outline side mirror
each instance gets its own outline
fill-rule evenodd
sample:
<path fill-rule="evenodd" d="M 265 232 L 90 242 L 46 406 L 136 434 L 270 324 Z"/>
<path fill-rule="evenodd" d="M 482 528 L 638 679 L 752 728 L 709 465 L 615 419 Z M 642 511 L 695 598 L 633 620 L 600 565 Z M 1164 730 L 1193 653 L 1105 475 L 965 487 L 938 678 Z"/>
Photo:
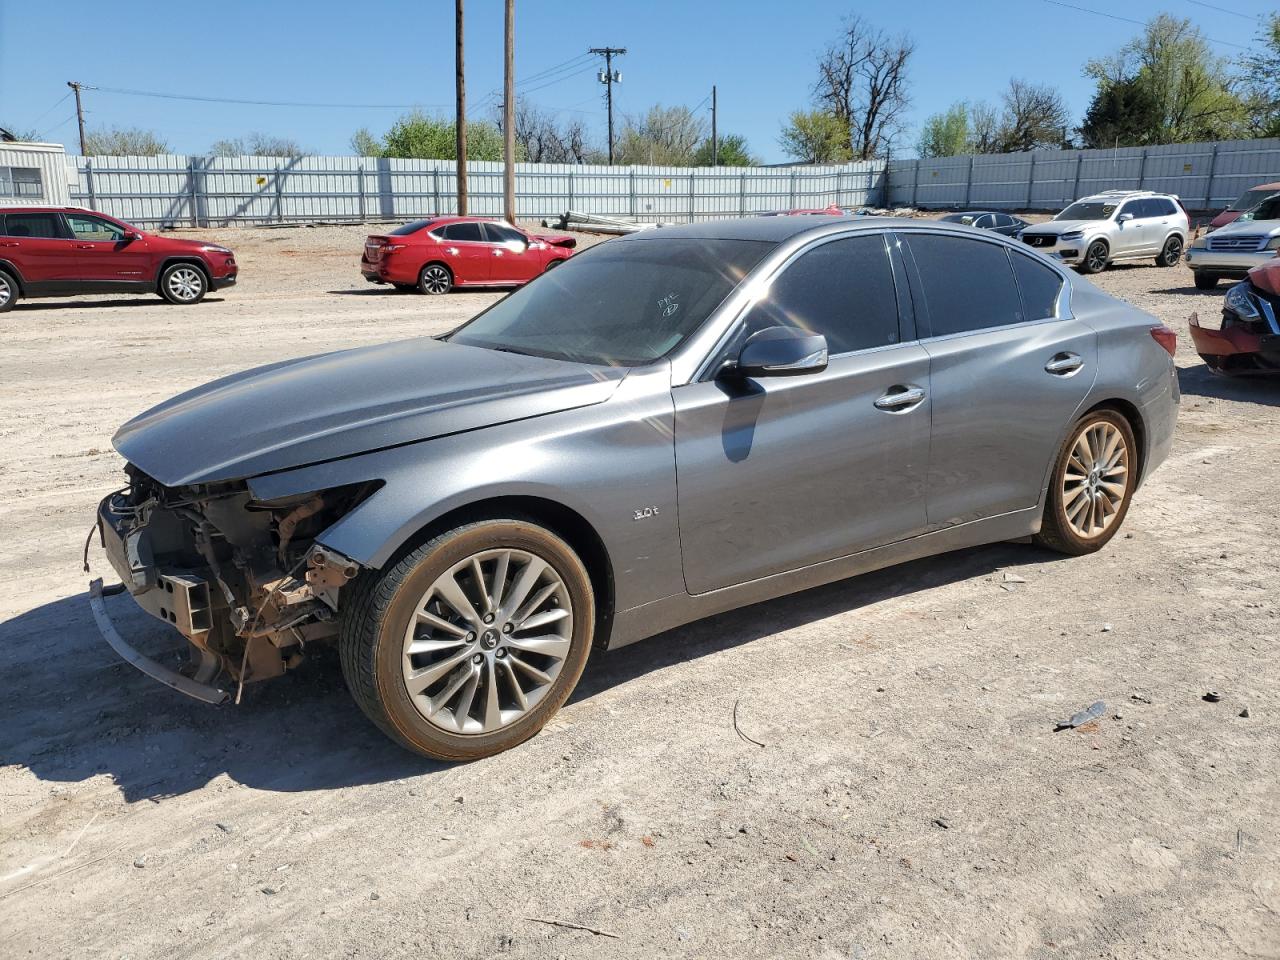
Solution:
<path fill-rule="evenodd" d="M 1118 222 L 1123 223 L 1130 221 L 1134 219 L 1134 215 L 1130 213 L 1121 213 L 1117 218 Z"/>
<path fill-rule="evenodd" d="M 136 241 L 142 239 L 142 234 L 137 231 L 126 231 L 124 235 L 125 241 Z"/>
<path fill-rule="evenodd" d="M 789 327 L 773 327 L 758 332 L 749 338 L 732 367 L 733 374 L 740 377 L 794 376 L 820 372 L 826 369 L 828 362 L 827 342 L 824 336 Z"/>

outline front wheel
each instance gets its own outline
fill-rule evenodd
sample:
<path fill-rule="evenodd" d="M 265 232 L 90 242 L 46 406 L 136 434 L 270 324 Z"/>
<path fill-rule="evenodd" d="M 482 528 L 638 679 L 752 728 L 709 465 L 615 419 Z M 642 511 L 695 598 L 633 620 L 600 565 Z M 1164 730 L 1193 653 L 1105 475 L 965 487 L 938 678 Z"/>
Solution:
<path fill-rule="evenodd" d="M 423 293 L 431 295 L 442 295 L 449 292 L 453 284 L 453 278 L 449 270 L 441 264 L 428 264 L 421 270 L 419 278 L 418 289 Z"/>
<path fill-rule="evenodd" d="M 1183 251 L 1183 242 L 1181 237 L 1174 235 L 1167 239 L 1156 261 L 1157 266 L 1164 267 L 1174 267 L 1180 262 Z"/>
<path fill-rule="evenodd" d="M 1212 290 L 1217 287 L 1220 279 L 1218 276 L 1200 271 L 1194 273 L 1194 282 L 1196 289 L 1203 290 Z"/>
<path fill-rule="evenodd" d="M 1087 249 L 1085 255 L 1080 264 L 1080 272 L 1087 274 L 1097 274 L 1106 268 L 1108 256 L 1108 247 L 1101 241 L 1095 241 Z"/>
<path fill-rule="evenodd" d="M 1088 413 L 1074 426 L 1055 464 L 1040 533 L 1036 537 L 1036 542 L 1053 550 L 1072 555 L 1091 553 L 1105 545 L 1118 530 L 1127 513 L 1136 479 L 1137 457 L 1133 431 L 1127 420 L 1116 411 L 1103 409 Z"/>
<path fill-rule="evenodd" d="M 19 289 L 16 280 L 6 271 L 0 269 L 0 313 L 6 312 L 12 308 L 18 297 Z"/>
<path fill-rule="evenodd" d="M 162 297 L 172 304 L 184 305 L 197 303 L 205 296 L 208 284 L 204 273 L 200 268 L 188 263 L 180 263 L 169 266 L 162 272 L 159 285 L 159 291 Z"/>
<path fill-rule="evenodd" d="M 444 761 L 467 761 L 493 755 L 534 736 L 568 698 L 585 667 L 594 631 L 595 611 L 591 582 L 581 560 L 565 542 L 546 529 L 525 520 L 499 519 L 467 524 L 437 536 L 383 572 L 365 574 L 344 599 L 339 644 L 344 675 L 356 703 L 385 734 L 409 750 Z"/>

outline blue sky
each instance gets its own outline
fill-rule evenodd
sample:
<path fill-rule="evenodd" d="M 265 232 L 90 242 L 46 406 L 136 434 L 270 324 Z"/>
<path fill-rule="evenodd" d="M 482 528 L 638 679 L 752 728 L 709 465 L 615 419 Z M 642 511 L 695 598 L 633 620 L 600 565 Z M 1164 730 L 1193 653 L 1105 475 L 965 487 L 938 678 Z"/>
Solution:
<path fill-rule="evenodd" d="M 995 99 L 1012 75 L 1057 85 L 1077 118 L 1089 101 L 1092 85 L 1080 75 L 1083 62 L 1122 45 L 1139 27 L 1036 0 L 771 0 L 517 0 L 516 74 L 534 103 L 585 119 L 603 141 L 604 108 L 593 62 L 583 61 L 537 76 L 598 46 L 627 47 L 614 107 L 622 115 L 656 103 L 698 106 L 718 84 L 721 132 L 740 133 L 767 163 L 786 159 L 775 139 L 787 113 L 808 104 L 816 56 L 850 12 L 890 31 L 908 31 L 918 43 L 911 74 L 910 143 L 921 119 L 959 99 Z M 229 0 L 193 8 L 175 3 L 0 0 L 0 122 L 35 130 L 75 151 L 76 130 L 66 80 L 117 88 L 216 97 L 317 103 L 420 104 L 427 109 L 452 110 L 452 0 L 281 3 Z M 201 153 L 215 140 L 258 130 L 292 137 L 316 153 L 347 153 L 350 133 L 362 125 L 381 133 L 400 111 L 396 109 L 264 106 L 186 102 L 86 90 L 88 124 L 154 128 L 177 153 Z M 1249 18 L 1276 8 L 1275 0 L 1139 0 L 1067 0 L 1070 4 L 1141 20 L 1163 11 L 1189 17 L 1213 38 L 1247 45 L 1257 32 Z M 502 85 L 502 0 L 467 0 L 467 69 L 470 103 L 478 111 Z M 1236 57 L 1244 51 L 1222 44 L 1217 52 Z"/>

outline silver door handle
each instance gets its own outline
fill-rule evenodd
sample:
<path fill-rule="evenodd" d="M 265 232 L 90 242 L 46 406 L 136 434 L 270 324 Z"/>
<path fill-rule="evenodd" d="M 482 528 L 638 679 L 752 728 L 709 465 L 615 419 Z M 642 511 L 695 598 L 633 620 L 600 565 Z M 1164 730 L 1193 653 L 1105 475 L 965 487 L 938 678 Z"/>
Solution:
<path fill-rule="evenodd" d="M 874 401 L 874 406 L 881 410 L 893 412 L 903 411 L 907 408 L 916 406 L 925 399 L 926 393 L 922 388 L 916 387 L 909 388 L 895 388 L 885 394 Z"/>
<path fill-rule="evenodd" d="M 1069 375 L 1079 370 L 1084 365 L 1084 361 L 1079 355 L 1068 352 L 1058 354 L 1045 364 L 1045 371 L 1052 374 L 1062 376 Z"/>

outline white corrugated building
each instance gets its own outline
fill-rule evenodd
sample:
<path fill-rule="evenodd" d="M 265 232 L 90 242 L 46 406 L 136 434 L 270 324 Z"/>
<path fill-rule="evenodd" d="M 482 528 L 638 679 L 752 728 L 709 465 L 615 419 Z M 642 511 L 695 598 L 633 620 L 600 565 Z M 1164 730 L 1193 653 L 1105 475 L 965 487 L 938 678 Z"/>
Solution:
<path fill-rule="evenodd" d="M 0 142 L 0 207 L 31 204 L 70 205 L 70 179 L 73 173 L 61 144 L 26 142 Z"/>

